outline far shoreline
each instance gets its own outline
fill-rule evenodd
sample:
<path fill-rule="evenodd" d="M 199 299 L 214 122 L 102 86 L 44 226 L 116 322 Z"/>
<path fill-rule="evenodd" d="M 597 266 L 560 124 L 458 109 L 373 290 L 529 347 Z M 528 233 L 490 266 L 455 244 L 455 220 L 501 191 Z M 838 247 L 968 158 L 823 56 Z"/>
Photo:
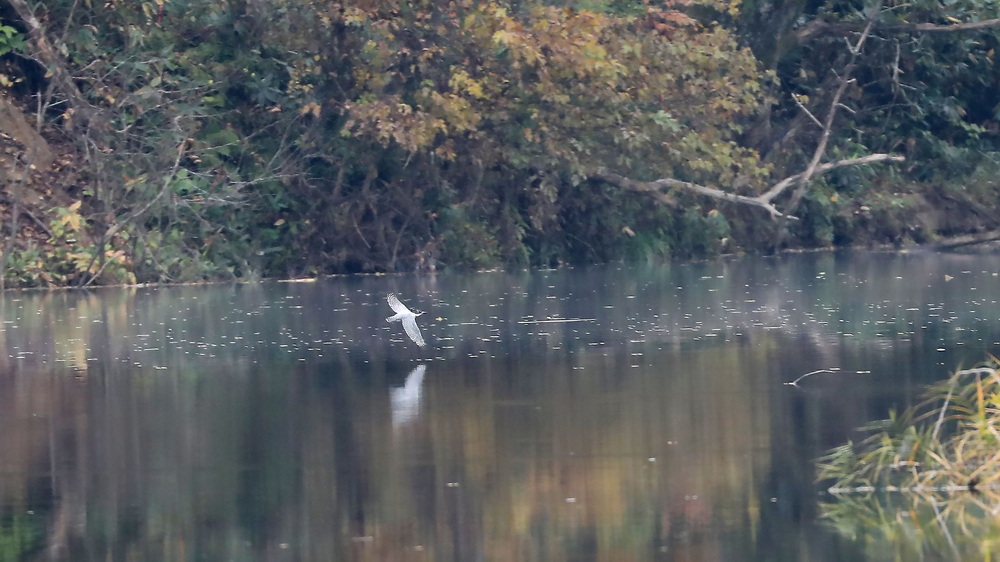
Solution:
<path fill-rule="evenodd" d="M 458 269 L 450 270 L 342 273 L 323 274 L 312 277 L 264 277 L 256 279 L 216 280 L 123 284 L 92 285 L 83 287 L 72 286 L 14 287 L 3 289 L 0 293 L 5 294 L 23 292 L 89 291 L 103 289 L 129 289 L 237 285 L 254 285 L 268 283 L 314 283 L 327 278 L 401 276 L 422 276 L 444 274 L 453 272 L 472 273 L 491 273 L 513 271 L 552 271 L 627 262 L 600 262 L 588 264 L 574 264 L 545 268 L 518 268 L 514 269 L 494 268 L 470 270 Z M 982 246 L 987 253 L 1000 251 L 1000 230 L 979 233 L 956 235 L 924 244 L 900 245 L 888 244 L 845 246 L 829 246 L 810 248 L 788 248 L 771 253 L 749 251 L 726 253 L 707 258 L 676 260 L 677 264 L 701 263 L 754 256 L 763 258 L 791 254 L 850 252 L 868 251 L 904 254 L 947 253 L 975 246 Z M 672 262 L 676 258 L 663 258 L 662 263 Z"/>

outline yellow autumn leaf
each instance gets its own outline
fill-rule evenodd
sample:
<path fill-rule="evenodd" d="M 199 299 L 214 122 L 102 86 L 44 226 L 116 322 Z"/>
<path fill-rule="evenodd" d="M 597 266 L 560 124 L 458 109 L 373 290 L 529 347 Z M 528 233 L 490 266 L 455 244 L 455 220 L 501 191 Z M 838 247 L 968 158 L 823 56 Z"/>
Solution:
<path fill-rule="evenodd" d="M 310 102 L 301 107 L 298 112 L 300 116 L 304 116 L 311 113 L 314 117 L 320 117 L 321 107 L 318 103 L 314 102 Z"/>
<path fill-rule="evenodd" d="M 493 34 L 492 39 L 494 44 L 501 45 L 507 45 L 511 43 L 514 36 L 511 32 L 504 30 L 498 30 Z"/>
<path fill-rule="evenodd" d="M 79 231 L 82 225 L 82 218 L 78 212 L 83 200 L 75 202 L 65 209 L 59 212 L 58 224 L 65 227 L 72 232 Z"/>
<path fill-rule="evenodd" d="M 481 99 L 485 97 L 485 94 L 480 83 L 474 80 L 468 80 L 466 87 L 466 91 L 472 96 L 476 98 Z"/>

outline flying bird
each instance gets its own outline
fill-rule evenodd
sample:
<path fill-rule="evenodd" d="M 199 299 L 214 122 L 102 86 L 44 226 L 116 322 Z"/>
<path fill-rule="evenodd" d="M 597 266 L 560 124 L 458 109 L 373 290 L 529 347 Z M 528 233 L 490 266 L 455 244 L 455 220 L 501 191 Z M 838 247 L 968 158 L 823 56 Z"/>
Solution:
<path fill-rule="evenodd" d="M 415 318 L 424 312 L 414 313 L 401 303 L 394 293 L 387 294 L 387 301 L 389 305 L 396 314 L 387 318 L 387 322 L 399 321 L 402 323 L 404 330 L 409 338 L 420 347 L 425 347 L 426 344 L 421 334 Z"/>

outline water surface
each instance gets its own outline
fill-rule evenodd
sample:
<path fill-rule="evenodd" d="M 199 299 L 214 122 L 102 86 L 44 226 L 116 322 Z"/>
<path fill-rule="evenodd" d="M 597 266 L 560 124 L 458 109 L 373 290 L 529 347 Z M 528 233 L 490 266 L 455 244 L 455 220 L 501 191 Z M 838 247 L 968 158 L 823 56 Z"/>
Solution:
<path fill-rule="evenodd" d="M 118 289 L 85 292 L 7 293 L 0 301 L 0 558 L 91 560 L 569 560 L 863 560 L 869 553 L 816 518 L 823 487 L 815 482 L 814 459 L 825 449 L 858 435 L 854 428 L 912 403 L 925 385 L 1000 351 L 1000 255 L 851 253 L 794 255 L 679 265 L 615 266 L 533 272 L 334 278 L 308 283 Z M 430 347 L 423 351 L 407 340 L 399 324 L 387 324 L 386 292 L 427 313 L 418 319 Z M 807 377 L 794 387 L 783 384 L 817 369 L 834 370 Z"/>

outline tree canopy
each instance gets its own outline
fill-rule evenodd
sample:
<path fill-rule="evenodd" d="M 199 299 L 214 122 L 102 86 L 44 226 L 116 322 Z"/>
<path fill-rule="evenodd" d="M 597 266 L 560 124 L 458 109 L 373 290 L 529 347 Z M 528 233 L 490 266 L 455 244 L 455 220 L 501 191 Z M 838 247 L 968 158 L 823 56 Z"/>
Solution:
<path fill-rule="evenodd" d="M 77 174 L 50 204 L 46 219 L 16 222 L 29 183 L 9 187 L 7 228 L 43 228 L 50 244 L 8 243 L 2 260 L 20 284 L 180 280 L 469 267 L 551 265 L 670 255 L 699 256 L 730 249 L 932 238 L 893 209 L 935 207 L 924 192 L 899 186 L 933 182 L 957 171 L 968 176 L 991 171 L 997 133 L 993 9 L 983 2 L 882 4 L 705 0 L 556 2 L 484 0 L 344 2 L 183 0 L 96 3 L 60 0 L 31 5 L 21 0 L 0 3 L 0 80 L 51 143 L 68 147 Z M 997 189 L 991 181 L 974 193 L 940 192 L 963 214 L 978 208 L 981 221 L 956 225 L 956 231 L 996 228 L 987 218 Z M 48 279 L 30 273 L 35 265 L 47 271 Z M 906 159 L 902 169 L 883 164 Z"/>

